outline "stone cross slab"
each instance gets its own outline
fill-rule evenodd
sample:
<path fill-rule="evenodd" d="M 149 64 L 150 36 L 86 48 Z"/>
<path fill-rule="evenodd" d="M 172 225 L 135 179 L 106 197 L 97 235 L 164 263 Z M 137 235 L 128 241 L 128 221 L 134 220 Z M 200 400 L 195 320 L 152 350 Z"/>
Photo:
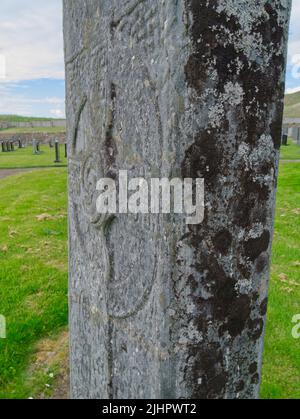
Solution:
<path fill-rule="evenodd" d="M 64 25 L 67 95 L 69 175 L 71 380 L 73 398 L 147 399 L 200 398 L 257 398 L 259 394 L 268 291 L 269 268 L 273 231 L 274 207 L 281 135 L 288 26 L 291 0 L 258 1 L 206 0 L 64 0 Z M 120 170 L 127 170 L 130 178 L 203 178 L 205 182 L 205 220 L 199 225 L 187 226 L 184 219 L 171 214 L 131 214 L 104 215 L 96 212 L 97 182 L 102 178 L 116 179 Z"/>

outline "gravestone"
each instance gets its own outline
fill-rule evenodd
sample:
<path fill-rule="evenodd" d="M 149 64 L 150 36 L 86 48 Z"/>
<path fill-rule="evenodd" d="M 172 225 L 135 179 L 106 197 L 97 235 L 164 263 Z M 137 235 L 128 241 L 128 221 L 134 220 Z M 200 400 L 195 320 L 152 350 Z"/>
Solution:
<path fill-rule="evenodd" d="M 287 146 L 288 144 L 288 135 L 284 135 L 286 134 L 282 135 L 282 144 L 283 146 Z"/>
<path fill-rule="evenodd" d="M 20 149 L 24 148 L 23 147 L 22 142 L 19 138 L 18 143 L 19 150 Z"/>
<path fill-rule="evenodd" d="M 34 139 L 33 138 L 32 145 L 33 153 L 34 155 L 38 154 L 37 149 L 37 141 Z"/>
<path fill-rule="evenodd" d="M 61 163 L 60 155 L 60 151 L 59 142 L 57 139 L 55 142 L 55 159 L 54 163 Z"/>
<path fill-rule="evenodd" d="M 5 143 L 3 142 L 1 142 L 1 146 L 2 152 L 6 152 Z"/>
<path fill-rule="evenodd" d="M 285 61 L 291 1 L 180 0 L 176 1 L 140 0 L 64 1 L 64 27 L 66 62 L 69 168 L 69 215 L 71 370 L 72 397 L 89 399 L 258 398 L 260 386 L 263 344 L 268 296 L 269 266 L 273 232 L 274 210 L 282 129 Z M 183 216 L 161 214 L 120 214 L 105 216 L 96 212 L 97 182 L 102 178 L 118 179 L 119 170 L 127 170 L 129 178 L 205 178 L 205 218 L 201 224 L 187 226 Z"/>
<path fill-rule="evenodd" d="M 287 125 L 283 125 L 283 130 L 282 128 L 283 135 L 287 135 L 288 137 L 289 130 L 289 126 Z"/>
<path fill-rule="evenodd" d="M 298 138 L 298 136 L 299 128 L 295 126 L 293 128 L 292 126 L 291 135 L 292 139 L 293 137 L 294 142 L 297 142 Z"/>

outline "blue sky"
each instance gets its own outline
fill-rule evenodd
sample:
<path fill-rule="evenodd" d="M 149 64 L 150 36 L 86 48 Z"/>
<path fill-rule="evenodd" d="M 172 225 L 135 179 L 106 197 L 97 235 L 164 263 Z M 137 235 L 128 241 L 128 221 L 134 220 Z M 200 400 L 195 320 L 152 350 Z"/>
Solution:
<path fill-rule="evenodd" d="M 16 114 L 28 116 L 65 117 L 65 105 L 64 101 L 65 93 L 63 52 L 62 21 L 62 0 L 51 0 L 47 1 L 35 0 L 1 0 L 0 31 L 0 114 Z M 291 21 L 289 47 L 286 88 L 288 93 L 300 90 L 300 0 L 293 0 L 293 8 Z M 5 78 L 3 72 L 3 63 L 5 59 Z"/>

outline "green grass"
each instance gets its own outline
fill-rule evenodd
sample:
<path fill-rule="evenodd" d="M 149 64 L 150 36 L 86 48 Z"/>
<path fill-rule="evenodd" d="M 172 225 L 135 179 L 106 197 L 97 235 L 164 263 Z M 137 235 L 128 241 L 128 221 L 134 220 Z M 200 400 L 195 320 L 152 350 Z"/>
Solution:
<path fill-rule="evenodd" d="M 66 169 L 43 170 L 15 176 L 1 180 L 0 187 L 0 313 L 6 317 L 7 323 L 7 340 L 0 340 L 0 398 L 29 398 L 41 386 L 43 379 L 37 376 L 30 384 L 24 380 L 24 373 L 34 350 L 35 344 L 41 339 L 59 332 L 67 323 L 67 222 Z M 42 214 L 49 214 L 46 217 L 37 218 Z"/>
<path fill-rule="evenodd" d="M 283 398 L 300 398 L 300 340 L 295 340 L 292 336 L 292 319 L 296 314 L 300 314 L 300 248 L 299 244 L 300 230 L 300 165 L 296 163 L 281 164 L 278 189 L 275 234 L 273 250 L 273 258 L 267 328 L 265 347 L 262 392 L 262 398 L 266 399 Z"/>
<path fill-rule="evenodd" d="M 65 127 L 59 127 L 53 126 L 55 127 L 31 127 L 19 128 L 17 127 L 5 129 L 0 130 L 0 134 L 15 134 L 40 133 L 63 133 L 66 131 Z M 0 136 L 0 142 L 1 140 L 1 135 Z"/>
<path fill-rule="evenodd" d="M 16 151 L 12 152 L 8 152 L 4 153 L 0 151 L 0 169 L 30 168 L 40 167 L 63 166 L 67 165 L 67 160 L 64 156 L 64 145 L 61 143 L 60 148 L 61 164 L 55 164 L 55 149 L 51 148 L 47 145 L 41 145 L 41 154 L 34 156 L 32 146 L 29 146 L 24 149 L 19 149 L 15 146 Z"/>
<path fill-rule="evenodd" d="M 282 146 L 281 149 L 281 154 L 280 156 L 282 160 L 300 160 L 300 146 L 295 143 L 291 138 L 289 138 L 287 146 Z"/>
<path fill-rule="evenodd" d="M 47 118 L 31 117 L 27 117 L 16 115 L 0 115 L 0 122 L 23 122 L 42 121 L 50 121 L 55 120 L 52 118 Z"/>

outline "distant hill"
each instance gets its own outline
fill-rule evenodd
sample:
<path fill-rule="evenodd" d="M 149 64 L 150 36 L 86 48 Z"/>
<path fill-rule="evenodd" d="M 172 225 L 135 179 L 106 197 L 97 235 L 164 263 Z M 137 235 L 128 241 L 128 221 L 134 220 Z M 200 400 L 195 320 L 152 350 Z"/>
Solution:
<path fill-rule="evenodd" d="M 285 107 L 284 116 L 288 118 L 300 118 L 300 91 L 295 93 L 286 95 L 285 98 Z"/>

